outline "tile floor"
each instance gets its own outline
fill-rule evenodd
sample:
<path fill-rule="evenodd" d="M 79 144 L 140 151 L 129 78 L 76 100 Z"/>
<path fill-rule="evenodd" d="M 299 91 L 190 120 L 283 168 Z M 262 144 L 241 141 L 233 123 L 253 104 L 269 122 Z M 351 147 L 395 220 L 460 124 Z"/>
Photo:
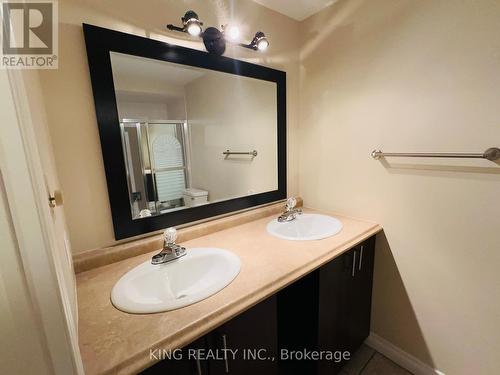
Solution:
<path fill-rule="evenodd" d="M 404 369 L 370 347 L 364 344 L 354 355 L 349 363 L 343 367 L 339 375 L 412 375 L 411 373 Z"/>

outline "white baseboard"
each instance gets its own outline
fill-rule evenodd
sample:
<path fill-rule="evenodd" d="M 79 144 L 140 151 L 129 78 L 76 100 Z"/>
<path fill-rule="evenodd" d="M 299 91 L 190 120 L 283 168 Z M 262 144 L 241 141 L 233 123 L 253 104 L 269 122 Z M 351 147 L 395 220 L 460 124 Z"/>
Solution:
<path fill-rule="evenodd" d="M 365 340 L 366 345 L 371 347 L 397 364 L 415 375 L 445 375 L 444 373 L 431 367 L 415 357 L 404 351 L 390 342 L 374 333 L 371 331 L 369 337 Z"/>

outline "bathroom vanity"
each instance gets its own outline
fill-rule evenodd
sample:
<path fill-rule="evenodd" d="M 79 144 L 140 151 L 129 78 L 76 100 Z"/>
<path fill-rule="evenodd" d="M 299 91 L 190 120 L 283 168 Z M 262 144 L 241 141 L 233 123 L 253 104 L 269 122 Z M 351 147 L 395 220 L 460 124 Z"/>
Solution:
<path fill-rule="evenodd" d="M 224 337 L 227 348 L 250 349 L 267 349 L 271 353 L 278 353 L 273 361 L 235 361 L 228 359 L 229 373 L 240 374 L 261 372 L 273 374 L 283 370 L 287 373 L 322 373 L 334 371 L 340 364 L 333 361 L 324 362 L 304 361 L 279 361 L 279 348 L 321 350 L 327 348 L 352 351 L 364 340 L 369 330 L 374 237 L 382 228 L 377 224 L 335 215 L 343 224 L 343 230 L 335 236 L 315 241 L 288 241 L 271 236 L 266 231 L 266 226 L 282 209 L 282 203 L 263 208 L 183 229 L 178 233 L 185 248 L 211 246 L 228 249 L 240 257 L 242 266 L 239 274 L 233 282 L 216 294 L 195 304 L 167 312 L 152 314 L 127 314 L 116 309 L 110 302 L 110 291 L 120 277 L 135 266 L 151 258 L 157 250 L 92 269 L 77 274 L 80 346 L 87 375 L 109 373 L 132 374 L 145 370 L 147 374 L 163 369 L 175 368 L 174 374 L 199 374 L 197 360 L 160 361 L 156 358 L 159 351 L 183 348 L 224 349 Z M 198 362 L 203 374 L 226 373 L 226 360 L 211 359 Z M 131 244 L 121 247 L 124 252 L 130 249 Z M 144 240 L 139 240 L 137 246 L 145 246 Z M 117 252 L 109 251 L 111 257 L 117 257 Z M 210 233 L 211 225 L 218 230 Z M 187 231 L 193 235 L 186 238 Z"/>
<path fill-rule="evenodd" d="M 120 240 L 180 225 L 189 225 L 178 231 L 180 246 L 157 235 L 104 249 L 96 249 L 76 256 L 80 349 L 87 374 L 171 373 L 176 375 L 259 374 L 334 374 L 367 336 L 369 330 L 375 235 L 381 228 L 377 224 L 305 209 L 299 220 L 293 203 L 283 212 L 284 200 L 287 196 L 286 107 L 286 73 L 271 68 L 90 25 L 83 25 L 115 238 Z M 152 257 L 159 262 L 172 255 L 175 248 L 176 264 L 151 263 Z M 223 259 L 237 258 L 228 264 L 238 265 L 232 274 Z M 195 291 L 210 290 L 200 298 L 193 298 Z M 221 281 L 215 291 L 209 284 L 216 279 Z M 202 252 L 211 248 L 213 253 Z"/>
<path fill-rule="evenodd" d="M 335 374 L 361 345 L 369 334 L 375 236 L 373 236 L 305 276 L 199 339 L 185 349 L 183 360 L 165 360 L 144 371 L 144 374 L 221 374 Z M 323 360 L 306 359 L 305 351 L 313 358 L 314 353 L 323 356 Z M 189 351 L 197 354 L 200 358 L 189 358 Z M 328 351 L 334 352 L 332 359 L 328 358 Z"/>

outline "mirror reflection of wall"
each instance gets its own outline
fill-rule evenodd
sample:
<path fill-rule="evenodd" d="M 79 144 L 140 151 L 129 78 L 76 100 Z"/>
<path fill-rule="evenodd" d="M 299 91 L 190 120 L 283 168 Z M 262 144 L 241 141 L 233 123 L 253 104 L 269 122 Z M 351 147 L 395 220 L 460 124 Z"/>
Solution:
<path fill-rule="evenodd" d="M 117 53 L 112 52 L 111 57 L 118 111 L 122 132 L 122 142 L 125 156 L 132 217 L 137 218 L 166 213 L 171 211 L 258 193 L 276 190 L 278 185 L 277 168 L 277 96 L 275 83 L 213 71 Z M 229 149 L 242 152 L 258 151 L 258 156 L 246 155 L 231 155 L 226 157 L 221 153 Z"/>

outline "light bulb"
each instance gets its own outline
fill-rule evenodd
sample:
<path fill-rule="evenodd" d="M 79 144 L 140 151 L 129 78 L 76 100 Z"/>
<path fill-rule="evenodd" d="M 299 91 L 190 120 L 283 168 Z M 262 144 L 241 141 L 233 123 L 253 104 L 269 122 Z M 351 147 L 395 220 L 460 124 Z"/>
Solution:
<path fill-rule="evenodd" d="M 269 43 L 267 39 L 266 38 L 262 38 L 257 42 L 257 46 L 258 50 L 263 51 L 267 49 L 269 45 Z"/>
<path fill-rule="evenodd" d="M 228 38 L 234 41 L 238 39 L 240 35 L 240 31 L 238 27 L 233 25 L 228 25 L 224 31 Z"/>
<path fill-rule="evenodd" d="M 187 31 L 190 35 L 195 36 L 199 36 L 201 33 L 202 29 L 199 23 L 198 22 L 193 20 L 194 21 L 189 21 L 187 24 Z"/>

